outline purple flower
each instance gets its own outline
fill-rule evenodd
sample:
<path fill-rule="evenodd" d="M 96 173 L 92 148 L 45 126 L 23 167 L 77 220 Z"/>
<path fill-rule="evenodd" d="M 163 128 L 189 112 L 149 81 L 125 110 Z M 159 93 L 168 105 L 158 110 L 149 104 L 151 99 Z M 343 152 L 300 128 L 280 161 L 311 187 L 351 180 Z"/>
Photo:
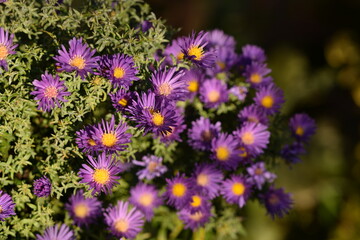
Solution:
<path fill-rule="evenodd" d="M 90 156 L 88 156 L 88 164 L 82 164 L 82 167 L 78 173 L 79 177 L 83 179 L 79 182 L 88 184 L 90 189 L 93 189 L 92 194 L 94 195 L 95 193 L 104 192 L 107 194 L 110 193 L 113 186 L 119 182 L 115 181 L 121 177 L 115 175 L 120 174 L 121 170 L 118 165 L 110 154 L 108 157 L 104 151 L 102 154 L 98 156 L 97 160 Z"/>
<path fill-rule="evenodd" d="M 273 81 L 272 77 L 265 75 L 268 75 L 271 71 L 267 66 L 266 64 L 256 62 L 252 62 L 250 65 L 246 66 L 245 71 L 243 75 L 246 79 L 246 81 L 250 83 L 252 87 L 257 88 L 268 84 Z"/>
<path fill-rule="evenodd" d="M 184 42 L 184 37 L 182 37 L 172 40 L 171 44 L 166 47 L 164 51 L 164 56 L 165 54 L 166 58 L 164 61 L 164 64 L 171 66 L 173 66 L 173 61 L 172 63 L 171 55 L 178 61 L 176 62 L 182 61 L 184 58 L 184 54 L 181 49 L 180 44 Z"/>
<path fill-rule="evenodd" d="M 301 160 L 299 155 L 305 154 L 306 152 L 304 147 L 302 143 L 300 142 L 293 142 L 295 143 L 285 145 L 282 149 L 280 153 L 282 158 L 284 158 L 285 159 L 287 163 L 294 164 L 300 162 Z"/>
<path fill-rule="evenodd" d="M 180 209 L 184 207 L 186 203 L 190 201 L 191 199 L 191 190 L 192 184 L 191 180 L 186 178 L 183 174 L 175 176 L 173 179 L 166 179 L 167 184 L 165 196 L 167 199 L 167 203 L 172 206 L 173 206 L 178 209 Z"/>
<path fill-rule="evenodd" d="M 256 156 L 262 153 L 263 151 L 266 147 L 269 142 L 270 134 L 270 133 L 267 129 L 267 127 L 259 123 L 247 122 L 241 127 L 241 129 L 234 132 L 234 134 L 239 140 L 241 144 L 241 146 L 245 147 L 246 149 L 251 155 Z"/>
<path fill-rule="evenodd" d="M 154 214 L 154 209 L 162 204 L 162 199 L 158 196 L 158 192 L 154 186 L 152 185 L 148 185 L 143 183 L 139 183 L 134 187 L 130 190 L 131 197 L 129 198 L 129 202 L 139 209 L 145 216 L 146 220 L 150 221 L 152 218 Z"/>
<path fill-rule="evenodd" d="M 213 30 L 208 32 L 207 37 L 207 39 L 206 39 L 208 43 L 207 48 L 215 48 L 224 47 L 230 49 L 235 49 L 236 43 L 235 38 L 226 34 L 221 30 L 217 29 L 216 29 Z"/>
<path fill-rule="evenodd" d="M 106 209 L 105 217 L 105 221 L 108 226 L 108 228 L 114 236 L 118 238 L 122 238 L 122 237 L 131 239 L 135 238 L 138 233 L 140 232 L 144 222 L 143 218 L 144 216 L 140 211 L 135 208 L 131 208 L 129 211 L 129 202 L 119 201 L 116 206 L 112 206 Z"/>
<path fill-rule="evenodd" d="M 226 72 L 230 70 L 234 65 L 236 61 L 237 56 L 234 50 L 224 47 L 220 47 L 216 49 L 216 58 L 214 67 L 210 69 L 207 69 L 207 70 L 210 76 L 211 75 L 222 72 Z"/>
<path fill-rule="evenodd" d="M 1 3 L 7 2 L 7 0 L 0 0 L 0 4 Z"/>
<path fill-rule="evenodd" d="M 265 112 L 258 106 L 254 104 L 250 105 L 245 107 L 239 112 L 238 117 L 242 123 L 248 122 L 259 123 L 260 123 L 266 126 L 267 125 L 269 120 Z"/>
<path fill-rule="evenodd" d="M 221 130 L 221 124 L 222 123 L 218 122 L 215 124 L 211 124 L 209 119 L 208 118 L 200 117 L 201 118 L 197 120 L 192 122 L 192 127 L 188 132 L 188 144 L 196 150 L 210 150 L 211 148 L 211 140 L 216 137 L 217 137 Z"/>
<path fill-rule="evenodd" d="M 288 214 L 288 213 L 292 206 L 293 202 L 290 194 L 283 192 L 285 191 L 281 188 L 279 189 L 275 189 L 272 185 L 265 194 L 260 195 L 260 199 L 261 201 L 265 206 L 269 215 L 274 219 L 276 215 L 277 216 L 281 218 L 282 217 L 286 214 Z"/>
<path fill-rule="evenodd" d="M 75 224 L 79 226 L 83 226 L 83 225 L 87 226 L 95 221 L 97 217 L 101 216 L 101 202 L 96 198 L 86 198 L 83 194 L 83 190 L 79 190 L 76 194 L 71 196 L 68 203 L 66 203 L 65 208 L 69 213 Z"/>
<path fill-rule="evenodd" d="M 192 191 L 192 193 L 189 200 L 184 206 L 183 208 L 189 209 L 188 210 L 192 213 L 193 213 L 210 208 L 211 204 L 210 205 L 209 197 L 205 194 L 196 191 Z"/>
<path fill-rule="evenodd" d="M 61 106 L 59 101 L 65 102 L 69 101 L 63 98 L 72 94 L 67 91 L 67 87 L 64 85 L 64 81 L 60 81 L 58 75 L 55 76 L 55 79 L 52 75 L 45 72 L 46 73 L 41 75 L 42 81 L 34 80 L 33 85 L 35 86 L 35 90 L 30 93 L 31 95 L 35 95 L 35 100 L 38 100 L 38 109 L 42 109 L 44 111 L 49 111 L 55 107 L 55 103 L 60 109 Z"/>
<path fill-rule="evenodd" d="M 66 225 L 64 224 L 63 223 L 60 227 L 57 225 L 49 227 L 45 230 L 43 235 L 37 234 L 36 236 L 37 240 L 52 240 L 56 239 L 67 240 L 74 240 L 75 238 L 73 231 Z"/>
<path fill-rule="evenodd" d="M 123 112 L 127 109 L 129 105 L 131 105 L 133 98 L 132 99 L 132 94 L 131 92 L 127 92 L 127 90 L 122 88 L 123 89 L 119 89 L 116 93 L 112 94 L 108 94 L 110 95 L 113 107 L 118 111 Z"/>
<path fill-rule="evenodd" d="M 290 120 L 289 124 L 291 131 L 293 135 L 298 141 L 307 142 L 311 136 L 315 133 L 316 127 L 315 121 L 310 117 L 306 114 L 295 114 Z"/>
<path fill-rule="evenodd" d="M 184 100 L 187 94 L 187 83 L 182 78 L 185 72 L 183 71 L 176 71 L 175 67 L 166 71 L 165 69 L 154 72 L 150 80 L 153 85 L 154 92 L 156 95 L 169 100 Z"/>
<path fill-rule="evenodd" d="M 142 32 L 146 32 L 151 28 L 153 27 L 153 23 L 149 21 L 145 20 L 141 22 L 140 27 Z"/>
<path fill-rule="evenodd" d="M 52 185 L 49 179 L 45 176 L 43 177 L 38 179 L 34 181 L 34 194 L 39 197 L 46 197 L 50 196 L 52 188 Z"/>
<path fill-rule="evenodd" d="M 220 183 L 221 183 L 223 179 L 223 175 L 221 171 L 216 168 L 215 165 L 211 164 L 207 164 L 203 163 L 204 164 L 197 165 L 193 174 L 191 180 L 196 183 L 196 189 L 197 189 L 208 196 L 210 200 L 211 199 L 215 198 L 219 194 L 220 188 Z"/>
<path fill-rule="evenodd" d="M 206 68 L 212 67 L 214 65 L 216 56 L 212 50 L 206 50 L 205 48 L 208 42 L 207 41 L 207 33 L 202 31 L 197 34 L 193 33 L 192 32 L 191 36 L 187 37 L 182 41 L 181 40 L 179 44 L 184 54 L 184 57 L 190 60 L 196 65 L 199 67 Z"/>
<path fill-rule="evenodd" d="M 266 171 L 264 162 L 259 162 L 257 163 L 256 163 L 246 169 L 249 175 L 250 175 L 249 180 L 250 183 L 257 186 L 258 189 L 261 189 L 265 182 L 269 182 L 269 183 L 273 182 L 276 177 L 276 175 L 267 171 Z"/>
<path fill-rule="evenodd" d="M 161 142 L 168 143 L 175 141 L 181 142 L 180 134 L 186 129 L 186 125 L 184 123 L 184 118 L 183 114 L 179 108 L 177 108 L 176 111 L 176 121 L 175 125 L 170 127 L 171 129 L 172 130 L 165 133 L 166 134 L 160 136 L 160 138 Z"/>
<path fill-rule="evenodd" d="M 239 153 L 241 153 L 237 150 L 238 146 L 238 143 L 233 135 L 231 135 L 224 133 L 220 133 L 217 137 L 212 140 L 211 145 L 212 145 L 211 152 L 212 150 L 211 158 L 216 161 L 217 164 L 223 168 L 227 170 L 234 170 L 238 165 L 240 159 L 239 157 Z"/>
<path fill-rule="evenodd" d="M 151 180 L 156 177 L 160 176 L 167 171 L 167 167 L 161 164 L 163 159 L 154 155 L 147 155 L 149 156 L 144 156 L 142 157 L 142 161 L 133 160 L 133 164 L 136 165 L 140 166 L 145 167 L 144 169 L 137 172 L 139 179 L 144 179 Z"/>
<path fill-rule="evenodd" d="M 102 151 L 107 151 L 111 153 L 118 151 L 122 151 L 127 148 L 127 144 L 131 142 L 130 138 L 133 136 L 129 133 L 126 133 L 127 127 L 126 122 L 120 121 L 118 125 L 115 128 L 115 119 L 113 115 L 110 122 L 105 122 L 103 118 L 101 124 L 99 123 L 97 127 L 93 127 L 93 140 L 96 142 L 97 150 Z"/>
<path fill-rule="evenodd" d="M 212 215 L 210 211 L 210 207 L 207 207 L 209 208 L 198 210 L 200 211 L 192 212 L 188 209 L 184 208 L 179 211 L 178 214 L 179 219 L 182 220 L 185 225 L 185 228 L 194 230 L 200 227 L 205 225 L 210 219 L 210 218 Z"/>
<path fill-rule="evenodd" d="M 76 71 L 78 77 L 79 74 L 83 81 L 88 73 L 94 73 L 93 69 L 98 68 L 98 63 L 99 57 L 93 57 L 96 51 L 95 49 L 91 50 L 86 43 L 84 45 L 82 42 L 82 38 L 78 39 L 74 38 L 69 41 L 70 46 L 69 51 L 61 44 L 61 50 L 58 50 L 59 56 L 53 57 L 57 61 L 56 66 L 59 67 L 58 71 L 64 71 L 69 72 Z"/>
<path fill-rule="evenodd" d="M 15 204 L 10 195 L 6 193 L 4 193 L 1 189 L 0 192 L 0 220 L 3 221 L 4 221 L 5 218 L 7 218 L 12 215 L 16 215 L 15 210 L 14 212 Z"/>
<path fill-rule="evenodd" d="M 205 105 L 205 107 L 209 108 L 213 108 L 217 107 L 222 103 L 226 102 L 228 99 L 228 92 L 226 84 L 221 81 L 222 80 L 214 79 L 210 79 L 212 80 L 207 80 L 203 82 L 202 86 L 200 88 L 200 99 Z"/>
<path fill-rule="evenodd" d="M 154 93 L 150 92 L 146 93 L 142 93 L 140 96 L 136 91 L 136 94 L 137 99 L 133 101 L 133 105 L 129 107 L 129 111 L 131 115 L 130 118 L 137 123 L 137 128 L 144 129 L 145 134 L 151 131 L 157 135 L 166 135 L 167 132 L 171 132 L 171 127 L 176 127 L 176 107 L 170 102 L 164 99 L 156 98 Z"/>
<path fill-rule="evenodd" d="M 76 132 L 76 139 L 75 139 L 78 146 L 82 151 L 83 152 L 92 154 L 93 153 L 97 150 L 97 143 L 95 142 L 93 134 L 94 130 L 94 126 L 85 126 L 85 128 L 80 130 Z"/>
<path fill-rule="evenodd" d="M 191 69 L 185 72 L 184 76 L 182 78 L 187 84 L 187 88 L 188 92 L 187 94 L 189 99 L 191 99 L 195 97 L 195 96 L 199 91 L 199 87 L 202 83 L 204 80 L 205 76 L 203 72 L 200 69 L 194 68 Z"/>
<path fill-rule="evenodd" d="M 244 86 L 233 86 L 233 87 L 229 89 L 229 93 L 234 95 L 239 99 L 237 100 L 244 101 L 246 97 L 248 92 L 248 88 Z"/>
<path fill-rule="evenodd" d="M 17 53 L 13 50 L 18 46 L 17 44 L 13 45 L 14 34 L 11 34 L 9 37 L 9 32 L 5 31 L 5 29 L 0 27 L 0 67 L 3 67 L 7 72 L 8 68 L 8 65 L 6 60 L 7 58 L 10 54 L 14 54 Z M 5 2 L 7 1 L 2 1 Z"/>
<path fill-rule="evenodd" d="M 272 83 L 271 83 L 267 85 L 260 87 L 258 92 L 257 92 L 254 100 L 257 105 L 268 114 L 272 115 L 278 112 L 279 112 L 281 107 L 284 102 L 284 98 L 283 91 L 274 84 Z"/>
<path fill-rule="evenodd" d="M 248 62 L 257 62 L 262 63 L 266 61 L 266 57 L 263 49 L 255 45 L 253 45 L 247 44 L 249 45 L 245 45 L 242 49 L 242 58 Z"/>
<path fill-rule="evenodd" d="M 241 209 L 245 204 L 251 193 L 251 186 L 247 179 L 242 176 L 238 175 L 233 175 L 228 179 L 223 181 L 221 191 L 222 194 L 228 203 L 234 204 L 238 204 Z"/>
<path fill-rule="evenodd" d="M 135 81 L 139 79 L 136 75 L 139 71 L 134 64 L 133 58 L 124 54 L 114 54 L 114 55 L 102 57 L 101 70 L 103 76 L 108 78 L 111 82 L 114 87 L 122 87 L 127 88 L 132 85 L 132 81 Z"/>

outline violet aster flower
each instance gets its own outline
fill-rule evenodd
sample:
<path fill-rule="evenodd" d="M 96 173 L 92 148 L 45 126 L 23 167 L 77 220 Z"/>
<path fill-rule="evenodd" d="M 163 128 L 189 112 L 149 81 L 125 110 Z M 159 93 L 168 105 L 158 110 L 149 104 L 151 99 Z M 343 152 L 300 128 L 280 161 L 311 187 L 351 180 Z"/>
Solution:
<path fill-rule="evenodd" d="M 192 179 L 192 181 L 196 183 L 196 187 L 195 188 L 207 195 L 210 199 L 212 199 L 219 195 L 220 187 L 220 183 L 221 183 L 223 179 L 223 175 L 221 171 L 216 168 L 214 164 L 206 164 L 202 163 L 204 164 L 197 165 L 191 179 Z"/>
<path fill-rule="evenodd" d="M 103 64 L 102 68 L 105 68 L 103 76 L 108 78 L 111 82 L 114 87 L 122 87 L 127 88 L 132 85 L 132 81 L 135 81 L 139 79 L 136 75 L 139 72 L 137 68 L 135 67 L 134 62 L 132 57 L 122 54 L 117 54 L 108 56 L 106 60 L 103 60 Z"/>
<path fill-rule="evenodd" d="M 115 128 L 115 119 L 113 115 L 110 122 L 105 122 L 103 118 L 101 125 L 100 123 L 95 127 L 93 127 L 93 140 L 96 142 L 97 150 L 102 151 L 107 151 L 111 153 L 118 151 L 122 151 L 127 148 L 127 144 L 131 142 L 130 138 L 133 136 L 129 133 L 126 133 L 127 127 L 126 122 L 120 121 L 118 125 Z"/>
<path fill-rule="evenodd" d="M 16 215 L 15 210 L 14 212 L 15 204 L 10 195 L 6 193 L 4 193 L 1 189 L 0 192 L 0 220 L 3 221 L 4 221 L 4 219 L 9 217 L 12 215 Z"/>
<path fill-rule="evenodd" d="M 68 203 L 66 203 L 65 208 L 69 213 L 75 224 L 79 226 L 87 226 L 95 221 L 97 217 L 101 216 L 101 202 L 96 198 L 86 198 L 83 194 L 83 190 L 79 190 L 76 194 L 71 196 Z"/>
<path fill-rule="evenodd" d="M 275 216 L 282 218 L 286 213 L 287 215 L 289 211 L 292 207 L 293 202 L 290 194 L 284 192 L 283 188 L 275 189 L 272 185 L 267 192 L 263 194 L 260 195 L 260 200 L 265 206 L 267 210 L 267 212 L 274 220 Z"/>
<path fill-rule="evenodd" d="M 184 123 L 184 117 L 182 112 L 177 107 L 176 116 L 176 121 L 175 125 L 170 127 L 171 129 L 171 131 L 167 131 L 165 134 L 160 136 L 160 138 L 161 142 L 168 143 L 175 141 L 181 142 L 180 134 L 186 129 L 186 125 Z"/>
<path fill-rule="evenodd" d="M 113 106 L 117 111 L 124 112 L 131 103 L 133 99 L 132 93 L 127 91 L 126 89 L 119 89 L 116 93 L 112 94 L 109 94 L 111 98 L 112 104 Z"/>
<path fill-rule="evenodd" d="M 65 102 L 69 101 L 63 98 L 72 94 L 67 91 L 67 87 L 64 85 L 64 81 L 60 81 L 58 75 L 55 76 L 55 79 L 52 75 L 45 72 L 46 73 L 41 75 L 42 81 L 34 80 L 33 85 L 35 86 L 35 90 L 30 93 L 31 95 L 35 95 L 35 100 L 38 100 L 38 109 L 42 109 L 44 111 L 49 111 L 55 107 L 55 103 L 60 109 L 60 101 Z"/>
<path fill-rule="evenodd" d="M 191 199 L 192 192 L 191 187 L 192 189 L 192 183 L 190 179 L 184 178 L 186 177 L 182 174 L 178 175 L 171 179 L 166 179 L 167 184 L 165 196 L 167 199 L 167 203 L 172 206 L 173 206 L 178 209 L 180 209 L 184 207 L 186 203 L 190 201 Z"/>
<path fill-rule="evenodd" d="M 266 64 L 256 62 L 252 62 L 250 65 L 246 66 L 243 76 L 247 79 L 245 80 L 250 83 L 252 87 L 257 88 L 269 84 L 273 79 L 269 76 L 265 76 L 268 75 L 271 71 L 271 69 L 267 68 Z"/>
<path fill-rule="evenodd" d="M 192 193 L 189 200 L 184 206 L 185 207 L 182 207 L 187 209 L 192 213 L 193 213 L 210 208 L 211 204 L 210 205 L 209 197 L 202 193 L 196 191 L 192 191 Z"/>
<path fill-rule="evenodd" d="M 192 100 L 199 91 L 199 87 L 202 83 L 204 80 L 205 76 L 203 72 L 200 69 L 194 68 L 191 69 L 185 72 L 184 76 L 182 78 L 187 84 L 187 91 L 188 89 L 187 97 Z"/>
<path fill-rule="evenodd" d="M 225 47 L 229 49 L 235 49 L 236 43 L 235 39 L 232 36 L 225 34 L 222 30 L 216 29 L 213 30 L 208 32 L 206 41 L 207 39 L 208 45 L 205 47 L 210 48 L 214 48 Z"/>
<path fill-rule="evenodd" d="M 234 50 L 232 49 L 227 48 L 223 47 L 220 47 L 216 49 L 216 58 L 215 63 L 216 63 L 213 68 L 207 69 L 210 75 L 222 72 L 228 72 L 234 65 L 237 59 L 237 56 Z"/>
<path fill-rule="evenodd" d="M 260 190 L 265 183 L 265 182 L 269 182 L 269 183 L 273 182 L 276 177 L 276 175 L 267 171 L 265 168 L 265 163 L 263 162 L 260 162 L 256 163 L 246 169 L 249 175 L 250 175 L 249 180 L 250 183 L 254 185 Z"/>
<path fill-rule="evenodd" d="M 144 222 L 143 218 L 144 216 L 137 208 L 133 208 L 129 209 L 130 206 L 128 202 L 118 201 L 116 206 L 112 206 L 106 209 L 105 217 L 105 221 L 108 226 L 108 228 L 115 237 L 119 238 L 123 238 L 131 239 L 135 238 L 137 234 L 141 231 Z"/>
<path fill-rule="evenodd" d="M 245 107 L 239 112 L 238 117 L 242 123 L 248 122 L 259 123 L 263 124 L 263 125 L 267 126 L 269 120 L 265 112 L 258 106 L 254 104 L 250 105 Z"/>
<path fill-rule="evenodd" d="M 142 32 L 146 32 L 151 28 L 153 27 L 153 23 L 149 21 L 145 20 L 140 23 L 140 27 Z"/>
<path fill-rule="evenodd" d="M 209 221 L 211 216 L 212 216 L 210 209 L 210 207 L 208 207 L 208 208 L 200 210 L 196 212 L 192 212 L 188 209 L 184 208 L 179 211 L 178 214 L 179 219 L 182 220 L 185 225 L 184 229 L 190 229 L 194 230 L 205 225 Z"/>
<path fill-rule="evenodd" d="M 38 179 L 34 181 L 34 194 L 39 197 L 46 197 L 50 196 L 52 187 L 52 185 L 49 179 L 45 176 L 43 177 Z"/>
<path fill-rule="evenodd" d="M 182 41 L 181 40 L 179 44 L 184 54 L 184 57 L 190 60 L 196 65 L 203 68 L 208 68 L 213 66 L 215 62 L 216 55 L 215 54 L 212 50 L 206 50 L 206 45 L 208 44 L 207 39 L 207 33 L 202 31 L 197 34 L 193 33 L 192 32 L 191 36 L 187 37 Z"/>
<path fill-rule="evenodd" d="M 184 100 L 187 93 L 187 83 L 181 77 L 186 73 L 183 71 L 176 71 L 175 67 L 168 70 L 162 69 L 153 73 L 150 80 L 153 86 L 154 92 L 156 95 L 169 100 Z"/>
<path fill-rule="evenodd" d="M 251 185 L 245 177 L 238 175 L 233 175 L 228 179 L 223 181 L 221 191 L 222 194 L 228 203 L 234 204 L 238 204 L 241 209 L 245 204 L 251 193 Z"/>
<path fill-rule="evenodd" d="M 113 186 L 119 182 L 115 181 L 121 177 L 115 176 L 121 172 L 120 168 L 111 155 L 107 156 L 105 152 L 104 152 L 95 159 L 88 155 L 88 164 L 82 164 L 82 167 L 78 173 L 79 177 L 83 179 L 79 183 L 86 183 L 90 189 L 93 189 L 92 194 L 94 195 L 95 193 L 104 192 L 107 194 L 110 193 Z"/>
<path fill-rule="evenodd" d="M 139 183 L 134 187 L 130 190 L 131 197 L 129 198 L 129 202 L 139 209 L 145 216 L 146 220 L 150 221 L 154 215 L 154 208 L 156 208 L 162 204 L 162 199 L 157 195 L 159 195 L 157 190 L 156 189 L 153 185 L 148 185 L 143 183 Z"/>
<path fill-rule="evenodd" d="M 78 146 L 81 150 L 83 152 L 92 154 L 93 153 L 96 151 L 97 151 L 97 144 L 94 139 L 94 126 L 85 126 L 84 129 L 82 129 L 76 132 L 76 139 L 75 139 Z"/>
<path fill-rule="evenodd" d="M 245 123 L 244 123 L 240 130 L 235 131 L 234 134 L 239 140 L 241 144 L 241 146 L 245 147 L 252 155 L 256 156 L 262 153 L 263 151 L 266 147 L 269 142 L 270 134 L 270 133 L 267 129 L 267 127 L 259 123 L 247 122 Z"/>
<path fill-rule="evenodd" d="M 204 81 L 201 87 L 200 88 L 200 99 L 205 105 L 205 107 L 209 108 L 213 108 L 217 107 L 222 103 L 228 101 L 228 94 L 227 85 L 220 80 L 214 78 L 214 79 Z"/>
<path fill-rule="evenodd" d="M 184 58 L 184 54 L 181 49 L 180 44 L 183 43 L 184 39 L 184 37 L 182 37 L 172 40 L 171 44 L 166 47 L 164 51 L 164 56 L 165 54 L 166 58 L 164 61 L 165 64 L 170 66 L 174 65 L 170 56 L 172 55 L 177 61 L 178 62 L 183 60 Z"/>
<path fill-rule="evenodd" d="M 311 136 L 315 133 L 316 128 L 315 121 L 310 117 L 306 114 L 296 114 L 290 119 L 289 124 L 292 133 L 295 138 L 299 141 L 307 142 Z"/>
<path fill-rule="evenodd" d="M 60 229 L 58 225 L 56 225 L 49 227 L 45 230 L 43 235 L 37 234 L 36 236 L 37 240 L 52 240 L 56 239 L 67 240 L 74 240 L 75 238 L 73 231 L 66 225 L 64 224 L 63 223 L 60 227 Z"/>
<path fill-rule="evenodd" d="M 131 115 L 130 118 L 137 123 L 136 127 L 144 129 L 145 134 L 151 131 L 157 135 L 164 135 L 168 132 L 171 131 L 171 127 L 176 126 L 176 107 L 170 102 L 164 99 L 156 98 L 154 93 L 150 92 L 146 93 L 142 93 L 140 96 L 137 92 L 135 94 L 137 99 L 133 101 L 133 105 L 129 107 L 129 111 Z"/>
<path fill-rule="evenodd" d="M 82 44 L 82 38 L 78 39 L 74 38 L 69 41 L 69 47 L 70 45 L 69 51 L 61 44 L 61 50 L 58 50 L 59 55 L 53 58 L 57 61 L 56 66 L 59 67 L 58 71 L 64 71 L 69 72 L 76 71 L 77 75 L 81 77 L 84 80 L 88 73 L 93 73 L 96 68 L 98 67 L 98 63 L 99 57 L 92 56 L 96 53 L 96 50 L 91 50 L 87 44 Z"/>
<path fill-rule="evenodd" d="M 249 62 L 257 62 L 262 63 L 266 61 L 266 56 L 264 51 L 262 48 L 255 45 L 251 45 L 249 44 L 242 47 L 242 57 L 248 61 Z"/>
<path fill-rule="evenodd" d="M 5 31 L 5 29 L 0 27 L 0 67 L 3 67 L 7 72 L 8 68 L 8 65 L 6 60 L 7 58 L 10 54 L 14 54 L 17 53 L 13 50 L 18 46 L 17 44 L 13 45 L 14 34 L 9 35 L 9 32 Z"/>
<path fill-rule="evenodd" d="M 281 157 L 285 159 L 287 163 L 293 164 L 297 163 L 301 161 L 300 156 L 301 155 L 306 153 L 303 143 L 299 142 L 293 142 L 295 143 L 285 145 L 282 149 L 280 153 Z"/>
<path fill-rule="evenodd" d="M 211 145 L 212 145 L 211 152 L 212 150 L 211 158 L 216 161 L 217 164 L 221 167 L 227 170 L 233 170 L 237 167 L 240 160 L 239 156 L 238 156 L 240 152 L 237 150 L 238 146 L 238 142 L 237 142 L 235 137 L 232 135 L 224 133 L 220 133 L 217 137 L 212 140 Z"/>
<path fill-rule="evenodd" d="M 167 171 L 167 167 L 161 164 L 163 159 L 154 155 L 148 155 L 142 157 L 142 161 L 133 160 L 133 164 L 139 166 L 145 167 L 145 168 L 137 172 L 138 178 L 140 179 L 144 179 L 151 180 L 156 177 L 158 177 L 165 173 Z"/>
<path fill-rule="evenodd" d="M 270 82 L 270 84 L 260 87 L 254 99 L 256 104 L 262 108 L 266 113 L 271 115 L 276 113 L 279 112 L 279 111 L 281 107 L 284 102 L 284 98 L 283 91 L 274 84 Z"/>
<path fill-rule="evenodd" d="M 248 88 L 244 86 L 233 86 L 233 87 L 229 89 L 229 93 L 234 95 L 239 99 L 237 100 L 244 101 L 246 97 L 248 92 Z"/>
<path fill-rule="evenodd" d="M 210 120 L 208 118 L 200 117 L 201 118 L 197 120 L 192 122 L 192 127 L 188 132 L 188 142 L 190 146 L 196 150 L 210 150 L 211 148 L 211 140 L 216 137 L 217 137 L 221 130 L 221 124 L 220 122 L 216 122 L 216 124 L 211 124 Z"/>

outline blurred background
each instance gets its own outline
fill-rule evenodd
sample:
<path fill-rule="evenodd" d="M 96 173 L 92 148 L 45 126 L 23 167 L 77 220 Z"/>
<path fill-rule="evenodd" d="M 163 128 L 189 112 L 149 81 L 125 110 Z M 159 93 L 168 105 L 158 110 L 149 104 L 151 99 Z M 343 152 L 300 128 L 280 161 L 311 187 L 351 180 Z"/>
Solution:
<path fill-rule="evenodd" d="M 290 168 L 286 166 L 275 171 L 279 176 L 276 183 L 278 187 L 283 186 L 287 192 L 293 193 L 295 204 L 292 213 L 283 219 L 272 220 L 266 216 L 265 210 L 256 203 L 249 203 L 248 211 L 244 220 L 247 235 L 240 239 L 257 240 L 360 240 L 360 81 L 360 0 L 316 0 L 312 1 L 290 0 L 184 0 L 180 1 L 170 0 L 147 0 L 156 15 L 166 20 L 169 25 L 181 29 L 178 35 L 187 35 L 193 30 L 210 30 L 218 28 L 235 37 L 238 43 L 238 53 L 244 44 L 255 44 L 264 48 L 276 83 L 284 90 L 287 101 L 283 113 L 289 115 L 298 112 L 306 112 L 317 121 L 317 133 L 308 146 L 308 154 L 302 157 L 303 161 Z"/>

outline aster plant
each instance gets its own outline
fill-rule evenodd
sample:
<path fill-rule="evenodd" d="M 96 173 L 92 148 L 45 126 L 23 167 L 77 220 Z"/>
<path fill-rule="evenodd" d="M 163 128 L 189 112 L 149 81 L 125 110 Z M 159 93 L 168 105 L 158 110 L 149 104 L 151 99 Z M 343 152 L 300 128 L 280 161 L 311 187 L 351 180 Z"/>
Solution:
<path fill-rule="evenodd" d="M 156 18 L 144 1 L 82 1 L 79 7 L 71 1 L 34 1 L 27 5 L 15 0 L 0 6 L 0 41 L 0 163 L 0 238 L 33 239 L 108 239 L 112 236 L 117 239 L 188 239 L 191 234 L 195 237 L 206 231 L 213 239 L 221 239 L 216 227 L 228 224 L 238 226 L 242 224 L 239 217 L 245 215 L 248 201 L 259 201 L 271 218 L 284 217 L 296 202 L 276 181 L 276 167 L 280 164 L 294 164 L 299 162 L 316 129 L 314 120 L 304 113 L 287 116 L 282 115 L 281 109 L 285 101 L 283 92 L 277 85 L 267 64 L 265 52 L 261 47 L 250 44 L 237 48 L 235 38 L 218 29 L 193 33 L 173 39 L 165 39 L 168 33 L 163 21 Z M 239 238 L 240 233 L 234 228 L 222 234 Z"/>

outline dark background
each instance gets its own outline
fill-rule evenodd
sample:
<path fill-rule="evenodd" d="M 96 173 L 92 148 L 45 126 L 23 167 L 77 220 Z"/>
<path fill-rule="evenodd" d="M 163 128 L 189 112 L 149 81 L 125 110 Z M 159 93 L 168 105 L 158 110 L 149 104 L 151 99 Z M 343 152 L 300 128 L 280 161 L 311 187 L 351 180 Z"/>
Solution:
<path fill-rule="evenodd" d="M 286 166 L 276 170 L 279 177 L 275 185 L 284 187 L 288 192 L 292 192 L 295 202 L 294 209 L 291 214 L 283 219 L 273 221 L 265 216 L 265 211 L 255 203 L 250 203 L 244 223 L 248 232 L 244 239 L 257 240 L 280 240 L 285 239 L 298 240 L 327 239 L 331 240 L 360 239 L 360 145 L 359 136 L 360 110 L 360 58 L 359 47 L 360 25 L 360 1 L 352 0 L 317 0 L 311 1 L 289 0 L 184 0 L 180 1 L 168 0 L 147 0 L 156 15 L 166 20 L 168 25 L 181 29 L 178 35 L 188 35 L 191 31 L 210 30 L 218 28 L 235 37 L 238 43 L 238 53 L 243 45 L 249 43 L 259 45 L 265 49 L 275 82 L 284 90 L 287 102 L 282 113 L 289 115 L 298 112 L 306 112 L 316 120 L 318 126 L 317 133 L 307 148 L 308 152 L 302 162 L 290 168 Z"/>

